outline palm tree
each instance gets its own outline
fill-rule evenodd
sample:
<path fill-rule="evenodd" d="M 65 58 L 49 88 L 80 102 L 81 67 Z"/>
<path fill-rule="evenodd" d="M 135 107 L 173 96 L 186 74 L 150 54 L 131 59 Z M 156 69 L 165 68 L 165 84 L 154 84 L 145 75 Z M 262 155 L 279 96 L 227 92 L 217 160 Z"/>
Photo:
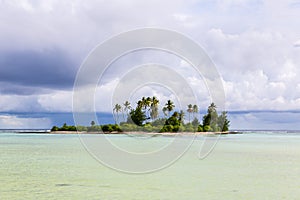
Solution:
<path fill-rule="evenodd" d="M 137 108 L 141 108 L 142 109 L 143 108 L 143 104 L 142 100 L 139 100 L 137 103 Z"/>
<path fill-rule="evenodd" d="M 119 123 L 119 112 L 123 111 L 122 110 L 122 108 L 120 104 L 116 104 L 113 110 L 115 113 L 116 111 L 116 121 L 115 122 L 116 124 Z"/>
<path fill-rule="evenodd" d="M 153 96 L 151 101 L 150 110 L 151 108 L 150 116 L 151 114 L 151 119 L 153 120 L 157 118 L 159 114 L 158 111 L 159 100 L 154 96 Z"/>
<path fill-rule="evenodd" d="M 207 113 L 208 114 L 204 115 L 203 120 L 203 125 L 215 125 L 217 122 L 218 114 L 216 108 L 217 108 L 215 104 L 213 103 L 212 102 L 208 108 Z"/>
<path fill-rule="evenodd" d="M 162 110 L 163 111 L 165 118 L 168 114 L 167 113 L 167 108 L 165 107 L 164 106 Z"/>
<path fill-rule="evenodd" d="M 147 100 L 145 97 L 142 97 L 141 104 L 142 102 L 142 107 L 145 111 L 147 106 L 146 104 Z"/>
<path fill-rule="evenodd" d="M 170 117 L 170 113 L 174 108 L 175 107 L 174 103 L 170 100 L 169 99 L 165 105 L 166 108 L 168 112 L 168 116 Z"/>
<path fill-rule="evenodd" d="M 147 97 L 145 100 L 144 105 L 145 111 L 147 115 L 148 119 L 149 118 L 151 117 L 148 115 L 152 115 L 150 113 L 152 101 L 152 98 L 151 97 Z"/>
<path fill-rule="evenodd" d="M 184 116 L 185 114 L 183 110 L 182 109 L 179 113 L 179 120 L 182 124 L 184 121 Z"/>
<path fill-rule="evenodd" d="M 208 113 L 216 112 L 216 110 L 217 106 L 213 103 L 212 102 L 208 108 Z"/>
<path fill-rule="evenodd" d="M 189 114 L 189 124 L 190 122 L 190 116 L 193 111 L 193 106 L 194 105 L 190 104 L 189 103 L 187 111 Z"/>
<path fill-rule="evenodd" d="M 128 112 L 131 108 L 131 105 L 129 101 L 125 101 L 123 105 L 124 105 L 124 112 L 126 112 L 128 118 Z M 125 117 L 123 115 L 123 117 L 125 121 Z"/>
<path fill-rule="evenodd" d="M 199 112 L 198 107 L 197 105 L 193 105 L 193 118 L 198 118 L 196 117 L 194 116 Z"/>
<path fill-rule="evenodd" d="M 219 117 L 218 118 L 218 126 L 222 132 L 227 131 L 229 130 L 230 122 L 227 118 L 227 112 L 223 111 Z"/>
<path fill-rule="evenodd" d="M 150 107 L 152 103 L 152 98 L 151 97 L 147 97 L 145 101 L 145 108 Z"/>

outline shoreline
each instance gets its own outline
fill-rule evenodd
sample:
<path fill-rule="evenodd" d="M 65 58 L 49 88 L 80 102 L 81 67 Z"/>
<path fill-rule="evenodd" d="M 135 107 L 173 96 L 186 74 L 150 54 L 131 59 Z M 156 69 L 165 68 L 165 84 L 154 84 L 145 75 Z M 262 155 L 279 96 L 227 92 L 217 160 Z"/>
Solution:
<path fill-rule="evenodd" d="M 98 135 L 107 134 L 111 134 L 118 135 L 122 134 L 131 135 L 164 135 L 168 136 L 185 135 L 220 135 L 237 134 L 242 134 L 242 132 L 236 131 L 218 132 L 161 132 L 163 133 L 155 132 L 140 132 L 136 131 L 128 132 L 98 132 L 74 131 L 52 131 L 50 132 L 45 132 L 48 134 L 100 134 Z"/>

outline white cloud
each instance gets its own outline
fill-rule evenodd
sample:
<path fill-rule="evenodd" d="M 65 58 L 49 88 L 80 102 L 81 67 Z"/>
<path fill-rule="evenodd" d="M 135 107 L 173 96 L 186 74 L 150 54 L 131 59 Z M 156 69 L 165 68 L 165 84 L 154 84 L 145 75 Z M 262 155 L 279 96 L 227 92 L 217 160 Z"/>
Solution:
<path fill-rule="evenodd" d="M 298 120 L 300 116 L 300 112 L 244 112 L 239 112 L 237 113 L 231 113 L 229 116 L 231 123 L 231 128 L 234 129 L 239 129 L 246 130 L 244 129 L 255 130 L 269 130 L 267 129 L 274 130 L 299 130 L 300 126 Z"/>
<path fill-rule="evenodd" d="M 32 49 L 40 51 L 49 47 L 59 47 L 67 52 L 79 65 L 88 54 L 91 49 L 111 36 L 121 32 L 140 27 L 151 26 L 172 29 L 186 34 L 201 44 L 215 63 L 223 79 L 227 100 L 227 110 L 268 109 L 283 110 L 300 108 L 300 59 L 298 49 L 300 45 L 299 37 L 300 27 L 298 22 L 300 17 L 299 7 L 291 8 L 291 4 L 285 0 L 273 1 L 230 0 L 204 1 L 185 1 L 181 0 L 169 1 L 139 1 L 131 0 L 125 1 L 115 0 L 107 2 L 101 1 L 68 0 L 64 1 L 55 0 L 45 1 L 21 0 L 19 1 L 0 1 L 0 30 L 0 51 L 28 50 Z M 0 111 L 72 111 L 72 91 L 51 90 L 43 94 L 23 95 L 0 94 Z M 139 64 L 150 61 L 147 56 L 132 57 L 130 62 L 122 61 L 120 69 L 110 70 L 108 82 L 103 84 L 100 93 L 96 93 L 96 110 L 111 111 L 111 94 L 120 75 L 131 64 Z M 183 75 L 199 96 L 201 106 L 206 107 L 209 100 L 205 86 L 200 77 L 195 76 L 189 65 L 164 55 L 150 57 L 163 64 L 174 65 L 175 70 Z M 161 96 L 162 101 L 170 97 L 162 91 L 149 89 L 149 96 L 153 94 Z M 141 92 L 141 96 L 148 94 Z"/>
<path fill-rule="evenodd" d="M 300 47 L 300 40 L 298 40 L 298 41 L 294 43 L 294 47 Z"/>
<path fill-rule="evenodd" d="M 68 112 L 72 111 L 72 91 L 63 91 L 57 90 L 59 91 L 52 91 L 46 94 L 36 94 L 27 96 L 21 95 L 0 95 L 0 111 L 3 112 Z"/>
<path fill-rule="evenodd" d="M 38 129 L 49 128 L 51 125 L 51 120 L 50 120 L 46 118 L 22 118 L 17 116 L 11 115 L 0 115 L 0 129 Z"/>
<path fill-rule="evenodd" d="M 37 100 L 37 101 L 43 110 L 44 111 L 53 112 L 57 111 L 62 112 L 68 112 L 72 111 L 72 102 L 73 92 L 71 91 L 54 91 L 53 93 L 45 94 L 36 96 Z"/>
<path fill-rule="evenodd" d="M 32 95 L 33 96 L 12 95 L 0 95 L 0 111 L 4 112 L 8 112 L 12 111 L 17 112 L 26 112 L 37 111 L 41 111 L 41 108 L 37 100 L 36 96 Z"/>
<path fill-rule="evenodd" d="M 223 77 L 227 99 L 227 108 L 237 110 L 241 109 L 244 110 L 250 109 L 255 110 L 273 110 L 299 109 L 299 104 L 295 103 L 295 99 L 299 98 L 298 92 L 294 89 L 300 82 L 300 70 L 296 66 L 300 64 L 299 59 L 294 56 L 294 52 L 290 45 L 290 40 L 289 36 L 278 32 L 264 31 L 249 31 L 238 34 L 225 33 L 220 29 L 212 29 L 208 32 L 205 46 L 210 56 L 217 65 L 220 72 Z"/>

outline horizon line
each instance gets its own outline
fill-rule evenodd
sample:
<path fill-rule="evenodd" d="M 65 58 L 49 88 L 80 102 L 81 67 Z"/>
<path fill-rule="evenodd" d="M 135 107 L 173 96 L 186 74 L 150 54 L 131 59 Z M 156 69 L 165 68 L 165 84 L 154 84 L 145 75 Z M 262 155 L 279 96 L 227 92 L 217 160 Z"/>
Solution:
<path fill-rule="evenodd" d="M 300 113 L 300 108 L 299 110 L 295 109 L 281 110 L 277 110 L 264 109 L 260 110 L 224 110 L 230 114 L 248 113 L 260 113 L 264 112 L 279 113 L 289 112 L 290 113 Z M 0 111 L 0 114 L 71 114 L 74 112 L 70 111 L 30 111 Z M 112 112 L 104 111 L 98 111 L 94 113 L 112 114 L 113 114 Z M 203 113 L 205 111 L 201 110 L 200 111 L 199 113 Z M 92 113 L 90 112 L 79 112 L 82 113 Z"/>

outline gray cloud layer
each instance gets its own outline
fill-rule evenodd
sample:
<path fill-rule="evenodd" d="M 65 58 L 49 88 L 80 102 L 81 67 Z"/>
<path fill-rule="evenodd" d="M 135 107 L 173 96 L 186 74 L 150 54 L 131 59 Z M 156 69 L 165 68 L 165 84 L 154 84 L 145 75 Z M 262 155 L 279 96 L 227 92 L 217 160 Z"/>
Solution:
<path fill-rule="evenodd" d="M 67 56 L 62 52 L 56 49 L 50 49 L 52 50 L 36 51 L 29 50 L 10 52 L 4 52 L 0 54 L 0 80 L 5 83 L 9 85 L 14 85 L 15 87 L 8 86 L 9 88 L 1 86 L 0 92 L 6 94 L 4 93 L 28 94 L 35 87 L 40 88 L 63 89 L 68 89 L 72 87 L 76 73 L 76 63 Z M 23 88 L 21 92 L 17 85 Z M 24 88 L 28 86 L 28 89 Z"/>
<path fill-rule="evenodd" d="M 300 20 L 299 1 L 291 0 L 287 1 L 257 0 L 217 0 L 213 1 L 205 0 L 146 1 L 132 0 L 95 1 L 73 0 L 60 1 L 56 0 L 43 1 L 29 0 L 0 0 L 0 111 L 29 111 L 33 110 L 56 111 L 70 111 L 72 102 L 72 87 L 77 70 L 84 59 L 96 45 L 115 34 L 135 28 L 150 26 L 172 29 L 188 35 L 202 45 L 216 64 L 223 78 L 227 97 L 227 105 L 229 110 L 247 110 L 251 109 L 270 110 L 296 110 L 300 108 L 300 51 L 299 44 Z M 113 69 L 110 75 L 111 83 L 107 82 L 101 96 L 108 96 L 120 74 L 114 74 Z M 202 82 L 191 74 L 191 84 L 197 86 Z M 109 107 L 105 104 L 104 108 Z"/>

